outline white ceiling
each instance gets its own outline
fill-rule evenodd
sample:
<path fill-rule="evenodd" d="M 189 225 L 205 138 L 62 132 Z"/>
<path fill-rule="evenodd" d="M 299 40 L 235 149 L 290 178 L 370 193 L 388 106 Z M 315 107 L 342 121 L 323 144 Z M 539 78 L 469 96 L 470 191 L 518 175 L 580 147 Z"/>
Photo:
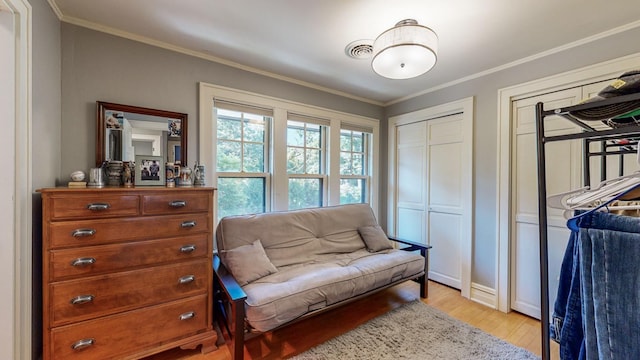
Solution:
<path fill-rule="evenodd" d="M 354 97 L 377 104 L 386 104 L 503 67 L 529 60 L 564 47 L 600 38 L 609 33 L 640 26 L 640 6 L 637 0 L 335 0 L 48 0 L 60 20 L 192 54 L 260 73 Z M 406 80 L 391 80 L 380 77 L 373 72 L 369 60 L 357 60 L 345 56 L 345 46 L 355 40 L 372 39 L 399 21 L 410 17 L 433 29 L 439 36 L 438 62 L 431 71 L 417 78 Z"/>

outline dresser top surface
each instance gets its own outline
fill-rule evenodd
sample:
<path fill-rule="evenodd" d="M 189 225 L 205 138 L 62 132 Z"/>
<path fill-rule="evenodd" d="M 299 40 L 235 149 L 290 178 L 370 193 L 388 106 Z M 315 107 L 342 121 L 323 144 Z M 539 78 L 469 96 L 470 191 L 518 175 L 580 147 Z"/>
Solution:
<path fill-rule="evenodd" d="M 174 187 L 150 186 L 144 187 L 133 187 L 129 188 L 121 187 L 87 188 L 71 188 L 67 187 L 43 188 L 35 191 L 43 194 L 50 193 L 88 193 L 98 194 L 121 193 L 134 193 L 157 192 L 163 192 L 172 193 L 190 191 L 190 192 L 199 191 L 207 192 L 209 191 L 216 190 L 216 188 L 210 187 L 195 186 L 191 187 Z"/>

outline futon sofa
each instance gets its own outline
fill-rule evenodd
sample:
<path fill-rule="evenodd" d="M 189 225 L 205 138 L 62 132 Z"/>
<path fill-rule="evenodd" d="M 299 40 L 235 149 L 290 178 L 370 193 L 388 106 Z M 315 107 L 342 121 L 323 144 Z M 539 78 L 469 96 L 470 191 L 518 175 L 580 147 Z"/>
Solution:
<path fill-rule="evenodd" d="M 229 333 L 231 353 L 234 359 L 243 359 L 244 340 L 253 335 L 272 330 L 293 322 L 360 298 L 407 280 L 414 280 L 420 282 L 420 297 L 427 297 L 428 246 L 404 240 L 388 238 L 378 225 L 369 204 L 352 204 L 337 206 L 221 218 L 216 231 L 217 253 L 214 257 L 214 273 L 216 297 L 215 316 Z"/>

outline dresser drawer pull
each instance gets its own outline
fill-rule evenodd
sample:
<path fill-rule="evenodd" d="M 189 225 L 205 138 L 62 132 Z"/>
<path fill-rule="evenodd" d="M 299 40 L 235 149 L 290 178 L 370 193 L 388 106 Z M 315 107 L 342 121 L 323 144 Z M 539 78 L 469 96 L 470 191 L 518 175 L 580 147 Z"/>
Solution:
<path fill-rule="evenodd" d="M 170 207 L 178 208 L 185 207 L 187 203 L 183 200 L 178 200 L 174 201 L 171 201 L 169 204 Z"/>
<path fill-rule="evenodd" d="M 195 317 L 195 312 L 191 311 L 189 312 L 187 312 L 180 315 L 179 318 L 182 321 L 190 319 Z"/>
<path fill-rule="evenodd" d="M 195 281 L 195 276 L 193 275 L 185 275 L 187 276 L 180 277 L 179 280 L 179 284 L 187 284 L 192 282 Z"/>
<path fill-rule="evenodd" d="M 94 235 L 96 232 L 96 230 L 92 229 L 77 229 L 72 232 L 72 236 L 75 237 L 85 237 Z"/>
<path fill-rule="evenodd" d="M 196 250 L 196 246 L 192 244 L 188 245 L 185 245 L 180 248 L 180 252 L 185 253 L 190 253 Z"/>
<path fill-rule="evenodd" d="M 74 260 L 71 264 L 72 266 L 77 267 L 85 266 L 94 264 L 97 261 L 95 260 L 97 259 L 93 258 L 88 257 L 90 258 L 78 258 Z"/>
<path fill-rule="evenodd" d="M 94 297 L 93 295 L 80 295 L 72 299 L 71 300 L 71 304 L 75 305 L 79 305 L 91 302 L 93 301 Z"/>
<path fill-rule="evenodd" d="M 83 339 L 78 341 L 71 346 L 73 350 L 80 350 L 88 347 L 94 345 L 95 341 L 93 338 L 88 338 L 90 339 Z"/>
<path fill-rule="evenodd" d="M 94 211 L 101 211 L 106 210 L 110 208 L 110 204 L 106 203 L 92 203 L 87 205 L 87 209 Z"/>
<path fill-rule="evenodd" d="M 181 227 L 184 228 L 192 228 L 196 226 L 196 221 L 184 221 L 186 222 L 182 222 Z"/>

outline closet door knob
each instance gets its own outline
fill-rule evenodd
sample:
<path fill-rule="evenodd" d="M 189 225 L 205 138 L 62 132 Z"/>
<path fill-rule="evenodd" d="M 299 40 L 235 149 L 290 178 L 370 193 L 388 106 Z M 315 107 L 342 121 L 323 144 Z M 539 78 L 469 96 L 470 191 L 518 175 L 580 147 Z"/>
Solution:
<path fill-rule="evenodd" d="M 77 229 L 73 231 L 71 235 L 76 238 L 81 237 L 93 236 L 96 232 L 96 230 L 94 229 Z"/>
<path fill-rule="evenodd" d="M 87 207 L 89 210 L 96 211 L 101 211 L 106 210 L 110 208 L 110 204 L 106 203 L 90 203 L 92 204 L 88 204 Z"/>
<path fill-rule="evenodd" d="M 178 208 L 185 207 L 187 203 L 183 200 L 178 200 L 174 201 L 171 201 L 169 204 L 170 207 Z"/>

